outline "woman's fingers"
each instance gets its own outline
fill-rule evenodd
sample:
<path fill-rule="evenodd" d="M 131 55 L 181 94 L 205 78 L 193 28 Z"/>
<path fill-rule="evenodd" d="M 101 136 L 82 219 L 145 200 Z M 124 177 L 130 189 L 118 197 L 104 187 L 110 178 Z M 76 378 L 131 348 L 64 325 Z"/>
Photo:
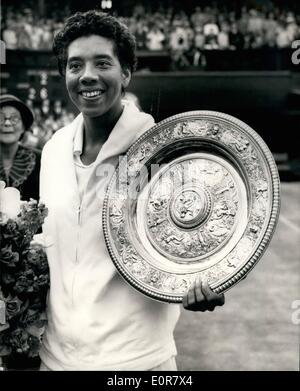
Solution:
<path fill-rule="evenodd" d="M 225 301 L 225 297 L 224 294 L 218 294 L 213 291 L 209 286 L 207 281 L 206 281 L 202 283 L 202 291 L 208 303 L 208 310 L 211 311 L 217 306 L 221 306 L 224 305 Z"/>
<path fill-rule="evenodd" d="M 199 303 L 204 301 L 205 299 L 205 298 L 202 291 L 202 282 L 200 277 L 199 275 L 196 279 L 195 284 L 195 297 L 197 302 Z"/>
<path fill-rule="evenodd" d="M 183 298 L 183 307 L 189 310 L 202 312 L 207 311 L 213 311 L 216 306 L 221 306 L 224 304 L 225 300 L 224 294 L 219 295 L 212 290 L 209 286 L 207 281 L 202 282 L 200 276 L 198 276 L 190 287 L 187 293 Z"/>
<path fill-rule="evenodd" d="M 196 301 L 195 294 L 195 281 L 190 288 L 188 292 L 188 304 L 189 306 L 193 306 L 194 305 Z"/>

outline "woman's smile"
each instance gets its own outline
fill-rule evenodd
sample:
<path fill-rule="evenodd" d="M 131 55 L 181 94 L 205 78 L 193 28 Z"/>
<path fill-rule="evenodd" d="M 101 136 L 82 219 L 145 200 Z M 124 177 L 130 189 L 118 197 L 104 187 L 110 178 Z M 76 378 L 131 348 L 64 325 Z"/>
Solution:
<path fill-rule="evenodd" d="M 94 89 L 92 90 L 84 90 L 79 92 L 80 95 L 86 100 L 98 100 L 98 98 L 101 98 L 105 92 L 104 90 L 98 89 Z"/>

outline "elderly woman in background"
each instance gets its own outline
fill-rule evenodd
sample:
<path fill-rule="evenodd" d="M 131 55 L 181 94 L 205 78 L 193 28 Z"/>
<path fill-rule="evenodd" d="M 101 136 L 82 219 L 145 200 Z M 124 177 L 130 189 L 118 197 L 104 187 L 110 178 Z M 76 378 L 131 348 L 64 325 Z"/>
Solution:
<path fill-rule="evenodd" d="M 21 143 L 24 133 L 31 128 L 34 120 L 33 112 L 19 99 L 12 95 L 0 95 L 0 120 L 1 124 L 0 131 L 0 181 L 5 181 L 6 186 L 11 186 L 16 188 L 20 191 L 22 200 L 29 200 L 30 198 L 39 199 L 39 181 L 40 159 L 40 153 L 25 146 Z M 6 368 L 19 370 L 26 369 L 35 369 L 39 367 L 40 363 L 39 357 L 29 358 L 25 357 L 21 354 L 17 354 L 6 357 L 5 362 Z M 0 368 L 2 364 L 0 359 Z"/>
<path fill-rule="evenodd" d="M 0 180 L 5 181 L 6 186 L 11 186 L 16 188 L 20 191 L 22 200 L 29 200 L 30 198 L 39 199 L 39 181 L 40 159 L 40 154 L 37 150 L 33 150 L 23 145 L 21 141 L 25 131 L 29 130 L 33 123 L 34 119 L 33 114 L 27 105 L 13 95 L 0 95 L 0 120 L 1 124 L 0 131 Z"/>

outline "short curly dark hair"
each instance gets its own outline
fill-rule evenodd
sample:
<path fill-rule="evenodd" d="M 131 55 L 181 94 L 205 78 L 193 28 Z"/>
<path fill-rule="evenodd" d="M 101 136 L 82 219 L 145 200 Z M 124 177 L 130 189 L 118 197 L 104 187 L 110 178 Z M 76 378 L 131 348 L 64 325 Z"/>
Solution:
<path fill-rule="evenodd" d="M 59 72 L 64 77 L 67 61 L 67 53 L 68 47 L 72 41 L 83 36 L 98 35 L 114 41 L 115 52 L 120 62 L 121 66 L 129 69 L 132 73 L 135 71 L 137 62 L 136 51 L 136 41 L 134 36 L 129 30 L 127 26 L 114 17 L 105 13 L 94 10 L 92 10 L 85 12 L 78 12 L 68 18 L 63 29 L 55 35 L 53 43 L 53 51 L 57 59 Z"/>

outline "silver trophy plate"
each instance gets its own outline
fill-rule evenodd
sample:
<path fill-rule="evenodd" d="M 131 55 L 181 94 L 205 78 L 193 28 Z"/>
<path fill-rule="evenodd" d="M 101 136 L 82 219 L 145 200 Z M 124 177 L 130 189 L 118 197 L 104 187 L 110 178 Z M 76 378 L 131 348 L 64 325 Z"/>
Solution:
<path fill-rule="evenodd" d="M 277 168 L 272 155 L 265 143 L 257 133 L 247 125 L 234 117 L 222 113 L 210 111 L 194 111 L 176 115 L 162 121 L 143 134 L 130 148 L 117 167 L 106 192 L 102 219 L 106 244 L 110 255 L 117 269 L 129 284 L 147 296 L 160 301 L 176 303 L 180 302 L 190 286 L 198 276 L 208 281 L 211 288 L 217 293 L 226 291 L 240 281 L 256 264 L 269 244 L 278 219 L 280 203 L 280 184 Z"/>

